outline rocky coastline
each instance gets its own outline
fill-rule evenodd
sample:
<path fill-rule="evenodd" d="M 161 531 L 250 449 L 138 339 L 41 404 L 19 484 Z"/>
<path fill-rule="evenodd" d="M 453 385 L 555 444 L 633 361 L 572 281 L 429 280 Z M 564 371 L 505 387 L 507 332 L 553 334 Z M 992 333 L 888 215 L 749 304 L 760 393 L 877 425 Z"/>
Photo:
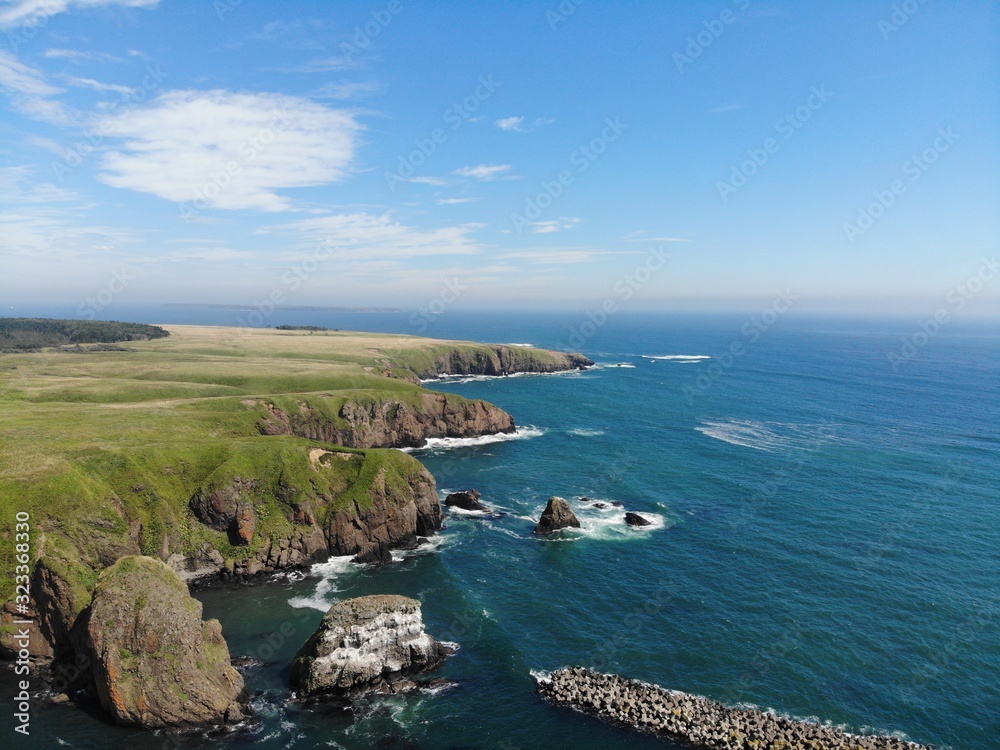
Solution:
<path fill-rule="evenodd" d="M 832 727 L 782 717 L 753 708 L 733 708 L 707 698 L 664 689 L 658 686 L 580 667 L 567 667 L 537 679 L 538 691 L 544 699 L 557 706 L 569 707 L 621 726 L 666 737 L 708 750 L 929 750 L 931 747 L 887 736 L 853 735 Z"/>

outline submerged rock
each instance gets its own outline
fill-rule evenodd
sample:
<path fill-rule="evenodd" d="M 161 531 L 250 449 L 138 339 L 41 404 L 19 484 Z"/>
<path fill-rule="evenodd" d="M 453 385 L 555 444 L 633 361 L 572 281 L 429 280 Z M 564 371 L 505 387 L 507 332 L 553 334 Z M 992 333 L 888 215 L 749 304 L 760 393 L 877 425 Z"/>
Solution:
<path fill-rule="evenodd" d="M 534 531 L 538 534 L 545 535 L 564 528 L 571 527 L 579 528 L 581 525 L 568 503 L 564 498 L 553 496 L 549 500 Z"/>
<path fill-rule="evenodd" d="M 374 595 L 345 600 L 333 605 L 323 619 L 317 631 L 299 651 L 292 665 L 291 680 L 293 688 L 302 696 L 328 695 L 346 697 L 381 692 L 394 692 L 394 685 L 406 681 L 415 674 L 432 669 L 441 663 L 449 650 L 424 631 L 420 602 L 406 597 L 394 595 Z"/>
<path fill-rule="evenodd" d="M 651 525 L 651 522 L 642 516 L 632 512 L 627 512 L 625 515 L 625 521 L 628 525 L 640 527 Z"/>
<path fill-rule="evenodd" d="M 354 557 L 351 562 L 362 564 L 385 565 L 392 563 L 392 556 L 390 548 L 388 544 L 384 542 L 368 542 Z"/>
<path fill-rule="evenodd" d="M 457 507 L 464 510 L 471 511 L 484 511 L 488 512 L 490 509 L 479 501 L 481 497 L 481 492 L 474 490 L 463 491 L 452 493 L 447 496 L 444 504 L 449 507 Z"/>
<path fill-rule="evenodd" d="M 202 621 L 202 604 L 192 597 L 178 575 L 164 563 L 149 557 L 128 556 L 104 571 L 98 580 L 86 619 L 85 642 L 91 653 L 95 681 L 100 703 L 119 724 L 149 728 L 178 727 L 238 721 L 246 717 L 243 702 L 244 679 L 230 663 L 230 654 L 218 620 Z"/>

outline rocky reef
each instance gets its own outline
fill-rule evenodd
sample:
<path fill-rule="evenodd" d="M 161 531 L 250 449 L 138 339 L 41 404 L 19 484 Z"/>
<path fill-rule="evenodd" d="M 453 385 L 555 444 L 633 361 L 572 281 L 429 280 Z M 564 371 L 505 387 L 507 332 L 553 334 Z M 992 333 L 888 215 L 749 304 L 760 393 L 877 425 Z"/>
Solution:
<path fill-rule="evenodd" d="M 202 605 L 194 599 L 176 573 L 161 562 L 148 557 L 132 556 L 123 558 L 102 573 L 95 588 L 91 605 L 82 615 L 83 635 L 100 703 L 118 724 L 148 728 L 179 727 L 240 721 L 245 717 L 243 677 L 230 665 L 230 655 L 218 620 L 202 621 Z"/>
<path fill-rule="evenodd" d="M 326 695 L 344 698 L 375 692 L 388 693 L 401 691 L 415 684 L 408 678 L 437 667 L 451 650 L 439 643 L 424 630 L 420 603 L 411 598 L 395 595 L 374 595 L 345 600 L 334 604 L 324 617 L 317 631 L 298 652 L 292 667 L 291 682 L 300 697 Z"/>
<path fill-rule="evenodd" d="M 545 699 L 556 705 L 571 707 L 620 725 L 660 735 L 700 748 L 722 750 L 929 750 L 929 746 L 917 744 L 892 737 L 849 734 L 833 727 L 783 718 L 774 714 L 750 708 L 731 708 L 707 698 L 664 689 L 658 686 L 578 667 L 570 667 L 555 671 L 548 677 L 538 679 L 538 690 Z"/>
<path fill-rule="evenodd" d="M 550 534 L 561 529 L 570 527 L 579 528 L 581 524 L 564 498 L 553 496 L 549 500 L 534 530 L 535 534 L 544 535 Z"/>
<path fill-rule="evenodd" d="M 481 494 L 478 490 L 474 490 L 461 491 L 448 494 L 445 500 L 446 507 L 456 507 L 460 509 L 468 511 L 489 512 L 489 508 L 480 502 Z"/>

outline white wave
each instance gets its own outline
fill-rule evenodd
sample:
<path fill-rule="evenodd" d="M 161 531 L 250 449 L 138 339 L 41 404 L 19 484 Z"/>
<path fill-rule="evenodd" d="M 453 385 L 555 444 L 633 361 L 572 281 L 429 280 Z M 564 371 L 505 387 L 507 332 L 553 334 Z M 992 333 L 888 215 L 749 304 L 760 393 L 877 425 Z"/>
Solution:
<path fill-rule="evenodd" d="M 310 569 L 310 574 L 321 577 L 312 595 L 292 597 L 287 603 L 294 608 L 313 608 L 325 613 L 337 601 L 331 596 L 340 590 L 336 584 L 337 579 L 352 570 L 352 555 L 332 558 L 326 562 L 313 565 Z"/>
<path fill-rule="evenodd" d="M 529 343 L 507 343 L 506 346 L 522 347 L 527 348 L 534 348 L 534 345 Z"/>
<path fill-rule="evenodd" d="M 504 375 L 493 375 L 441 374 L 435 377 L 420 380 L 421 384 L 441 382 L 450 385 L 497 380 L 504 380 L 514 378 L 556 376 L 579 376 L 583 371 L 575 369 L 550 372 L 517 372 Z M 599 369 L 595 366 L 586 370 Z"/>
<path fill-rule="evenodd" d="M 702 420 L 695 430 L 709 437 L 740 446 L 768 452 L 773 452 L 788 449 L 802 449 L 815 448 L 833 438 L 824 432 L 825 428 L 821 426 L 733 419 L 724 421 L 716 421 Z"/>
<path fill-rule="evenodd" d="M 517 429 L 512 433 L 500 433 L 467 438 L 428 438 L 423 446 L 416 448 L 407 448 L 399 449 L 405 452 L 426 451 L 436 451 L 468 447 L 474 447 L 496 443 L 538 437 L 545 434 L 545 430 L 532 426 L 526 426 Z"/>
<path fill-rule="evenodd" d="M 449 541 L 449 535 L 439 532 L 429 537 L 427 537 L 428 541 L 410 550 L 401 550 L 397 549 L 391 551 L 392 557 L 395 562 L 400 562 L 410 557 L 433 553 L 437 551 Z"/>
<path fill-rule="evenodd" d="M 605 435 L 605 431 L 600 429 L 578 428 L 567 429 L 568 434 L 581 437 L 593 437 Z"/>
<path fill-rule="evenodd" d="M 474 510 L 469 510 L 454 506 L 448 506 L 447 510 L 449 514 L 474 518 L 483 518 L 492 515 L 492 511 Z"/>
<path fill-rule="evenodd" d="M 535 679 L 539 683 L 546 684 L 551 682 L 551 672 L 533 669 L 529 671 L 530 676 Z"/>
<path fill-rule="evenodd" d="M 701 360 L 712 359 L 712 356 L 708 355 L 640 355 L 645 359 L 658 361 L 696 362 Z"/>
<path fill-rule="evenodd" d="M 605 365 L 604 366 L 608 368 L 620 368 L 635 369 L 635 364 L 628 362 L 618 362 Z"/>
<path fill-rule="evenodd" d="M 594 504 L 575 501 L 570 503 L 574 513 L 582 526 L 578 528 L 567 528 L 555 535 L 543 537 L 546 541 L 578 541 L 583 538 L 611 541 L 625 541 L 639 537 L 645 537 L 648 533 L 666 528 L 668 524 L 667 517 L 663 514 L 644 511 L 633 511 L 649 522 L 647 526 L 631 526 L 626 521 L 627 508 L 613 505 L 611 500 L 591 498 L 601 503 L 603 507 L 598 507 Z M 544 509 L 544 505 L 538 505 L 533 518 L 526 519 L 535 524 Z"/>

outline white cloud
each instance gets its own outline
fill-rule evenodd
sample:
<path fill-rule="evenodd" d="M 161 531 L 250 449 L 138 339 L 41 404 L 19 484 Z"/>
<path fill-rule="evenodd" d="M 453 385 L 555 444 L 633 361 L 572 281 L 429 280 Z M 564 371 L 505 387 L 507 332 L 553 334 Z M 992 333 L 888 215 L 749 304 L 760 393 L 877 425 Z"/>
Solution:
<path fill-rule="evenodd" d="M 0 49 L 0 85 L 16 93 L 39 97 L 50 96 L 64 91 L 46 82 L 41 72 L 22 63 L 13 55 Z"/>
<path fill-rule="evenodd" d="M 737 111 L 744 108 L 744 105 L 736 103 L 716 107 L 711 109 L 710 112 L 715 114 L 719 114 Z"/>
<path fill-rule="evenodd" d="M 122 62 L 122 58 L 107 53 L 99 52 L 94 52 L 56 48 L 51 48 L 44 51 L 44 57 L 51 59 L 63 59 L 75 63 L 82 61 L 103 62 Z"/>
<path fill-rule="evenodd" d="M 690 239 L 664 236 L 650 236 L 649 230 L 637 230 L 626 234 L 621 237 L 622 241 L 633 242 L 661 242 L 684 243 L 690 243 L 694 241 Z"/>
<path fill-rule="evenodd" d="M 494 165 L 480 164 L 475 166 L 465 167 L 455 170 L 454 174 L 486 181 L 491 180 L 511 170 L 511 165 Z"/>
<path fill-rule="evenodd" d="M 523 116 L 515 116 L 496 120 L 496 124 L 501 130 L 516 131 L 521 129 L 524 123 L 525 119 Z"/>
<path fill-rule="evenodd" d="M 18 26 L 40 23 L 43 18 L 47 18 L 74 9 L 91 8 L 116 5 L 135 8 L 151 8 L 156 6 L 160 0 L 6 0 L 0 4 L 0 28 L 10 28 Z"/>
<path fill-rule="evenodd" d="M 563 216 L 556 220 L 529 222 L 529 226 L 533 227 L 533 232 L 543 234 L 556 232 L 573 228 L 580 223 L 581 219 L 576 217 L 568 218 Z"/>
<path fill-rule="evenodd" d="M 478 201 L 480 198 L 470 197 L 465 197 L 461 198 L 447 198 L 437 199 L 437 203 L 441 205 L 452 205 L 468 203 Z"/>
<path fill-rule="evenodd" d="M 505 254 L 503 258 L 521 259 L 533 264 L 550 265 L 560 265 L 590 263 L 600 256 L 605 255 L 614 255 L 618 254 L 604 250 L 582 247 L 565 247 L 561 248 L 542 248 L 519 251 Z"/>
<path fill-rule="evenodd" d="M 261 93 L 237 93 L 216 90 L 168 92 L 143 109 L 128 110 L 111 119 L 108 137 L 126 139 L 120 148 L 104 155 L 101 179 L 111 186 L 145 192 L 177 203 L 192 203 L 196 208 L 292 210 L 291 200 L 274 192 L 280 189 L 320 185 L 342 180 L 354 156 L 360 124 L 347 112 L 332 109 L 298 97 Z"/>
<path fill-rule="evenodd" d="M 260 230 L 261 233 L 290 233 L 299 237 L 304 245 L 321 251 L 322 247 L 343 259 L 373 259 L 406 258 L 441 255 L 472 254 L 479 252 L 482 247 L 468 236 L 481 225 L 469 224 L 429 229 L 418 229 L 401 223 L 388 214 L 376 215 L 362 212 L 305 219 Z"/>
<path fill-rule="evenodd" d="M 103 83 L 89 78 L 71 77 L 67 79 L 67 83 L 72 86 L 91 89 L 95 91 L 104 92 L 110 91 L 125 94 L 129 94 L 133 93 L 133 89 L 123 85 Z"/>
<path fill-rule="evenodd" d="M 552 124 L 553 120 L 546 118 L 537 118 L 529 124 L 524 116 L 513 116 L 496 120 L 495 123 L 500 129 L 510 132 L 528 132 L 542 126 Z"/>
<path fill-rule="evenodd" d="M 444 186 L 448 184 L 448 181 L 442 178 L 428 176 L 423 177 L 416 177 L 407 179 L 408 182 L 420 184 L 425 184 L 433 186 Z"/>

